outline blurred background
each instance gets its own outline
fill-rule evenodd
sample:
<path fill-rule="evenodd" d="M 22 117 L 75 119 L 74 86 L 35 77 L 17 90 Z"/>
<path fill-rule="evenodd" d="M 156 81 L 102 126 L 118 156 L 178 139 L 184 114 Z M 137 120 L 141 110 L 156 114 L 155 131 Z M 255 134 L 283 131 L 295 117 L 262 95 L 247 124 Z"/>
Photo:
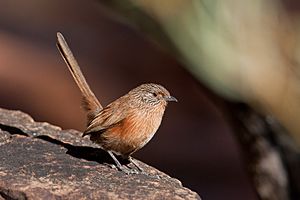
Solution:
<path fill-rule="evenodd" d="M 0 1 L 0 106 L 4 108 L 23 111 L 31 115 L 37 121 L 46 121 L 66 129 L 85 130 L 85 113 L 80 108 L 81 99 L 79 90 L 73 80 L 55 45 L 57 31 L 62 32 L 66 38 L 85 75 L 90 86 L 102 104 L 106 105 L 141 83 L 151 82 L 163 84 L 180 103 L 169 105 L 160 129 L 148 145 L 134 155 L 135 157 L 182 181 L 183 185 L 195 191 L 204 199 L 254 200 L 259 198 L 248 171 L 241 145 L 235 134 L 235 130 L 224 113 L 224 101 L 244 103 L 262 114 L 274 116 L 293 137 L 298 142 L 299 87 L 297 54 L 298 50 L 297 17 L 299 7 L 297 1 L 290 0 L 282 1 L 271 0 L 263 1 L 212 0 L 162 1 L 143 1 L 137 0 L 119 1 L 41 0 L 25 0 Z"/>

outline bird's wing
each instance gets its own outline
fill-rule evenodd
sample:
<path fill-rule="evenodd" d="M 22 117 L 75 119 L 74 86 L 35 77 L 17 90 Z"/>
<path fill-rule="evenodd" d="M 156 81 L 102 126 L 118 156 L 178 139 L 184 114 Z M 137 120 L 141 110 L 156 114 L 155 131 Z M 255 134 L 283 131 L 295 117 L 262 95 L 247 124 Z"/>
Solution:
<path fill-rule="evenodd" d="M 88 135 L 93 132 L 103 132 L 107 129 L 117 124 L 122 122 L 122 120 L 124 120 L 126 115 L 125 110 L 127 109 L 124 109 L 116 104 L 118 104 L 118 102 L 111 104 L 104 108 L 90 123 L 85 131 L 83 136 Z"/>

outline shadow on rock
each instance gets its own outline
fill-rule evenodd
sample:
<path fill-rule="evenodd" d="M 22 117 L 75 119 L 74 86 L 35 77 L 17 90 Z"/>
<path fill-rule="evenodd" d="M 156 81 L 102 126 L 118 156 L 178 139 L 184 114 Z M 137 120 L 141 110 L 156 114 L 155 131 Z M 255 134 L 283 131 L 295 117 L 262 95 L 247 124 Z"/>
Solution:
<path fill-rule="evenodd" d="M 72 156 L 80 159 L 84 159 L 88 161 L 94 161 L 100 163 L 98 164 L 103 164 L 105 163 L 111 165 L 115 164 L 113 160 L 106 151 L 100 148 L 96 148 L 84 146 L 75 146 L 58 140 L 46 135 L 41 135 L 34 138 L 36 138 L 41 139 L 48 142 L 61 146 L 67 149 L 66 153 Z M 123 159 L 119 156 L 117 156 L 118 160 L 123 164 L 129 164 L 129 160 Z"/>

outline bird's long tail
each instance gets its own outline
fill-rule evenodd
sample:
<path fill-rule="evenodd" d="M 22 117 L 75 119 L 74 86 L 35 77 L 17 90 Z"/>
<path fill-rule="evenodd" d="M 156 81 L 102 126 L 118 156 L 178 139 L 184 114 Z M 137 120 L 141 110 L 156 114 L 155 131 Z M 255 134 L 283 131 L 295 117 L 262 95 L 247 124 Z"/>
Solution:
<path fill-rule="evenodd" d="M 84 109 L 87 113 L 87 116 L 88 124 L 93 120 L 96 115 L 102 110 L 102 106 L 92 91 L 87 83 L 85 78 L 82 73 L 80 68 L 67 43 L 63 36 L 59 31 L 57 34 L 57 46 L 72 75 L 80 90 L 82 94 L 82 105 Z"/>

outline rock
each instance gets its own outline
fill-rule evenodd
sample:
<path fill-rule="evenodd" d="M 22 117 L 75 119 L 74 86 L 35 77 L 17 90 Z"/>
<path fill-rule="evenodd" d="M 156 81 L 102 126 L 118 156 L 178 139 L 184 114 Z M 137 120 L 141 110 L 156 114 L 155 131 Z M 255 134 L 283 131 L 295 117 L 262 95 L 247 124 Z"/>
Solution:
<path fill-rule="evenodd" d="M 107 154 L 86 138 L 82 138 L 80 132 L 73 130 L 65 130 L 47 123 L 36 122 L 28 115 L 19 111 L 13 111 L 0 109 L 0 150 L 1 154 L 0 161 L 0 200 L 3 199 L 200 199 L 198 194 L 182 186 L 181 182 L 139 161 L 137 161 L 145 170 L 146 174 L 132 174 L 128 175 L 114 168 L 109 167 L 113 162 Z"/>

